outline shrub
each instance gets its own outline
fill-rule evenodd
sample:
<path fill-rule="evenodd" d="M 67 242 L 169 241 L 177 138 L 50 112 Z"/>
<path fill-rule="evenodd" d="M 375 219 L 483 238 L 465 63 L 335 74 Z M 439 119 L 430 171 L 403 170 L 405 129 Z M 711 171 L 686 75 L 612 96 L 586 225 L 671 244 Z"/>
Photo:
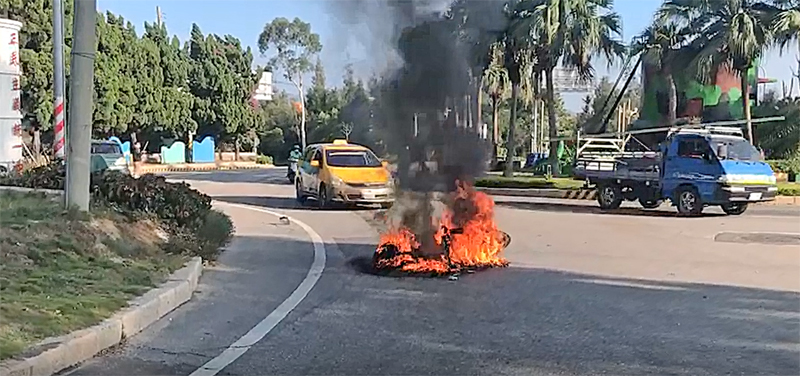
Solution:
<path fill-rule="evenodd" d="M 767 161 L 775 172 L 779 172 L 796 175 L 800 173 L 800 158 L 796 158 L 792 159 L 772 160 Z"/>
<path fill-rule="evenodd" d="M 108 171 L 92 176 L 92 193 L 94 199 L 131 212 L 142 212 L 156 215 L 161 220 L 170 224 L 195 229 L 199 227 L 207 214 L 211 209 L 211 197 L 191 188 L 185 183 L 168 183 L 164 177 L 148 174 L 137 179 L 129 175 Z"/>
<path fill-rule="evenodd" d="M 258 164 L 270 165 L 273 164 L 273 160 L 272 156 L 266 155 L 258 155 L 255 162 Z"/>
<path fill-rule="evenodd" d="M 26 170 L 19 174 L 11 175 L 0 178 L 0 185 L 6 185 L 40 189 L 50 189 L 61 190 L 65 188 L 66 166 L 62 163 L 58 162 L 54 162 L 49 164 Z"/>
<path fill-rule="evenodd" d="M 787 196 L 800 196 L 800 183 L 778 183 L 778 195 Z"/>
<path fill-rule="evenodd" d="M 229 217 L 221 212 L 212 210 L 210 197 L 192 188 L 188 184 L 167 182 L 164 177 L 148 174 L 139 178 L 113 171 L 106 170 L 91 175 L 91 189 L 93 205 L 101 207 L 109 207 L 132 217 L 143 215 L 155 217 L 168 229 L 171 235 L 168 246 L 173 247 L 172 251 L 185 252 L 211 259 L 215 259 L 220 248 L 226 245 L 233 233 L 233 226 Z M 65 169 L 64 164 L 54 163 L 16 175 L 0 178 L 0 185 L 8 185 L 44 189 L 64 189 Z"/>

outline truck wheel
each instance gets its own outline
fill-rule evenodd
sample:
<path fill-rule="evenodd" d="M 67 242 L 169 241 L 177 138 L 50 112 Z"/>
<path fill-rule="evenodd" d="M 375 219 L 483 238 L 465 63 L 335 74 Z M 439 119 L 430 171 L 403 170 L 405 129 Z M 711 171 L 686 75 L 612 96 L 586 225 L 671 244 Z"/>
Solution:
<path fill-rule="evenodd" d="M 679 214 L 685 216 L 696 216 L 702 213 L 703 208 L 703 204 L 697 191 L 694 187 L 686 187 L 679 188 L 676 194 L 677 199 L 676 205 Z"/>
<path fill-rule="evenodd" d="M 657 208 L 662 204 L 662 200 L 647 200 L 640 198 L 639 197 L 639 202 L 642 207 L 646 209 L 653 209 Z"/>
<path fill-rule="evenodd" d="M 726 214 L 731 215 L 740 215 L 745 212 L 748 206 L 748 203 L 729 203 L 731 204 L 722 205 L 721 208 Z"/>
<path fill-rule="evenodd" d="M 606 210 L 611 210 L 616 209 L 620 207 L 623 200 L 623 196 L 620 187 L 616 185 L 602 185 L 597 187 L 597 199 L 601 209 Z"/>

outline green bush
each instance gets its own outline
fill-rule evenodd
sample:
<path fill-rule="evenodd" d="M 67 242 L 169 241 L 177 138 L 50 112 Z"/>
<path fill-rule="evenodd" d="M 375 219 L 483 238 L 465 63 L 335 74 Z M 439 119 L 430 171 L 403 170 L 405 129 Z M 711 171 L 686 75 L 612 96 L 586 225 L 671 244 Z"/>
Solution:
<path fill-rule="evenodd" d="M 191 188 L 188 184 L 167 182 L 164 177 L 148 174 L 135 178 L 127 174 L 105 170 L 91 175 L 90 185 L 93 206 L 109 207 L 130 216 L 146 215 L 156 217 L 169 231 L 172 236 L 168 245 L 173 247 L 172 251 L 184 252 L 210 259 L 214 259 L 219 251 L 230 239 L 233 233 L 233 225 L 227 215 L 211 209 L 211 197 Z M 6 185 L 42 189 L 64 189 L 65 167 L 59 163 L 54 163 L 16 175 L 0 178 L 0 185 Z"/>
<path fill-rule="evenodd" d="M 256 158 L 256 164 L 260 164 L 269 165 L 273 164 L 273 160 L 272 156 L 266 155 L 258 155 Z"/>
<path fill-rule="evenodd" d="M 211 210 L 206 215 L 198 231 L 199 247 L 196 253 L 206 259 L 215 260 L 221 248 L 227 245 L 230 241 L 234 232 L 234 226 L 229 216 L 217 210 Z"/>
<path fill-rule="evenodd" d="M 787 196 L 800 196 L 800 183 L 778 183 L 778 195 Z"/>
<path fill-rule="evenodd" d="M 39 189 L 46 189 L 63 190 L 65 185 L 66 171 L 66 167 L 63 163 L 57 162 L 52 163 L 23 171 L 22 174 L 10 175 L 0 178 L 0 185 L 16 186 Z"/>
<path fill-rule="evenodd" d="M 583 186 L 584 182 L 567 178 L 556 178 L 549 180 L 542 177 L 518 176 L 513 177 L 493 176 L 486 176 L 475 179 L 475 187 L 492 188 L 505 188 L 528 189 L 579 189 Z"/>
<path fill-rule="evenodd" d="M 129 175 L 110 171 L 92 176 L 92 195 L 95 200 L 132 212 L 141 212 L 155 215 L 161 220 L 169 224 L 194 229 L 199 227 L 207 214 L 211 209 L 211 197 L 191 188 L 185 183 L 168 183 L 164 177 L 148 174 L 137 179 Z"/>
<path fill-rule="evenodd" d="M 796 175 L 800 173 L 800 158 L 793 159 L 771 160 L 767 161 L 775 172 L 779 172 Z"/>

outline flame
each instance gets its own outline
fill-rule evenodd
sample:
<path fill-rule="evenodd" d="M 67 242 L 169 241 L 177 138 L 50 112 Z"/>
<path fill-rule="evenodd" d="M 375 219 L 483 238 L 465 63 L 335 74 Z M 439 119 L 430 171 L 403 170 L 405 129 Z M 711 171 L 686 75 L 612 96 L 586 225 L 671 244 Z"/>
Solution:
<path fill-rule="evenodd" d="M 381 235 L 380 242 L 373 260 L 373 266 L 379 270 L 391 269 L 409 273 L 424 273 L 441 274 L 465 268 L 477 268 L 507 266 L 509 262 L 500 255 L 507 244 L 503 234 L 497 227 L 494 217 L 494 203 L 490 196 L 475 190 L 471 185 L 457 180 L 456 189 L 453 193 L 454 205 L 443 213 L 441 217 L 433 220 L 438 230 L 434 236 L 434 240 L 437 246 L 442 248 L 449 232 L 453 229 L 460 229 L 460 232 L 450 234 L 449 257 L 443 253 L 436 256 L 423 256 L 418 251 L 420 245 L 414 233 L 406 228 L 395 228 Z"/>

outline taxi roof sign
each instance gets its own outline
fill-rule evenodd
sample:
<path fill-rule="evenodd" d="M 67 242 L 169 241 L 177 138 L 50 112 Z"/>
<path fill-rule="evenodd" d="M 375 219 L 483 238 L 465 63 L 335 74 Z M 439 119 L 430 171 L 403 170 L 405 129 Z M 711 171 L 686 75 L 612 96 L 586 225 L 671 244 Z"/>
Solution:
<path fill-rule="evenodd" d="M 336 139 L 331 142 L 335 145 L 347 145 L 348 143 L 348 141 L 344 139 Z"/>

